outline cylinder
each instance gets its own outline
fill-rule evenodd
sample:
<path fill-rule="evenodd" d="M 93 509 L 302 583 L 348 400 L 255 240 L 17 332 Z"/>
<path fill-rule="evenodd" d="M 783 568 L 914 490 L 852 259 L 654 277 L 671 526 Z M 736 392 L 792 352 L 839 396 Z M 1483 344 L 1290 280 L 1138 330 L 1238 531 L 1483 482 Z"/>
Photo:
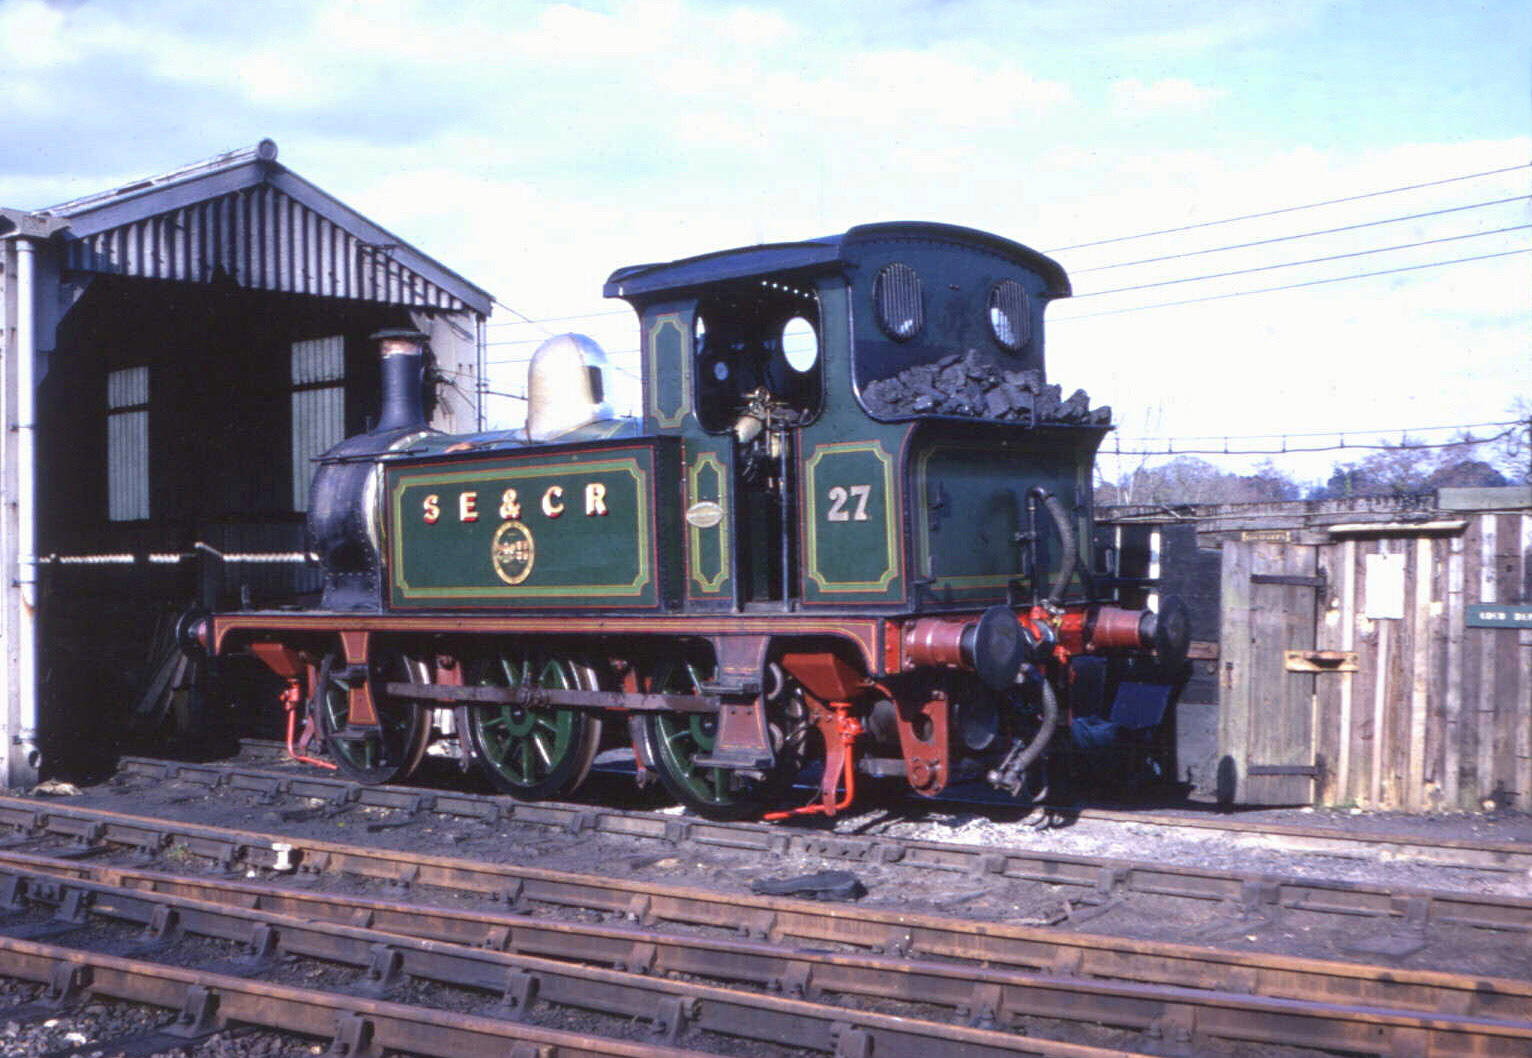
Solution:
<path fill-rule="evenodd" d="M 917 621 L 904 632 L 905 668 L 930 667 L 957 668 L 976 672 L 984 683 L 995 689 L 1003 689 L 1013 682 L 1022 662 L 1026 644 L 1015 614 L 1007 606 L 993 606 L 977 619 L 925 618 Z"/>
<path fill-rule="evenodd" d="M 1089 648 L 1094 652 L 1147 649 L 1151 644 L 1155 614 L 1148 610 L 1131 610 L 1110 606 L 1103 606 L 1098 609 L 1088 638 Z"/>
<path fill-rule="evenodd" d="M 917 621 L 904 630 L 904 668 L 909 669 L 929 667 L 948 668 L 965 667 L 962 645 L 964 634 L 971 622 L 941 618 L 926 618 Z"/>

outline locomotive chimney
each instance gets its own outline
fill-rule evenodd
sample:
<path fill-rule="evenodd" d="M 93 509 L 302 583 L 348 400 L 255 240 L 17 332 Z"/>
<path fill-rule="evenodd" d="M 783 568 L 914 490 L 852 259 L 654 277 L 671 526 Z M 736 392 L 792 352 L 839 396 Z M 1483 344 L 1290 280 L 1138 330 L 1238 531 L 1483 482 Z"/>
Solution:
<path fill-rule="evenodd" d="M 427 335 L 417 331 L 400 329 L 379 331 L 371 337 L 380 343 L 382 387 L 382 406 L 380 419 L 374 432 L 385 432 L 404 429 L 422 429 L 426 426 L 423 398 L 423 356 Z"/>

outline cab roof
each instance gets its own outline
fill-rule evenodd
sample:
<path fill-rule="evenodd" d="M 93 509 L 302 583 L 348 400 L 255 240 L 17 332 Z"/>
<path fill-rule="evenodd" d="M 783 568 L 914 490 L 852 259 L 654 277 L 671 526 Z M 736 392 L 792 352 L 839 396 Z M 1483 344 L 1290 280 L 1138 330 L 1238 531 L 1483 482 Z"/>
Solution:
<path fill-rule="evenodd" d="M 630 266 L 614 271 L 604 286 L 604 296 L 641 301 L 653 301 L 657 295 L 687 290 L 718 282 L 793 271 L 834 272 L 856 262 L 868 245 L 893 241 L 940 243 L 987 252 L 1002 257 L 1041 275 L 1047 284 L 1048 297 L 1069 297 L 1070 285 L 1063 268 L 1052 259 L 1021 244 L 975 229 L 931 222 L 888 222 L 856 226 L 843 234 L 796 242 L 762 244 L 715 252 L 669 262 Z"/>

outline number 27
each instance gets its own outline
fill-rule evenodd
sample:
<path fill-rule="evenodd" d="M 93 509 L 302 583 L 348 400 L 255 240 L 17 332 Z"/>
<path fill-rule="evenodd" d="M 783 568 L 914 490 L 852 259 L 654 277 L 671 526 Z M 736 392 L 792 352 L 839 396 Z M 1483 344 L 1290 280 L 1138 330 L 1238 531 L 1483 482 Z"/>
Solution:
<path fill-rule="evenodd" d="M 828 499 L 832 502 L 826 515 L 829 522 L 868 521 L 867 506 L 871 485 L 862 484 L 848 487 L 836 486 L 828 489 Z M 854 510 L 848 510 L 848 506 L 854 500 Z"/>

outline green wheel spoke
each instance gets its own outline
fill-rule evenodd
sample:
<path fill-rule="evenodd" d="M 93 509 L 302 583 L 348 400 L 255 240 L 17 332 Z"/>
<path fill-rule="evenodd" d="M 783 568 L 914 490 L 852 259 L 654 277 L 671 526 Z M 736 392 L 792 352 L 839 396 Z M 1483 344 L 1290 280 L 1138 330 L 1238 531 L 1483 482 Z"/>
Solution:
<path fill-rule="evenodd" d="M 498 790 L 522 799 L 535 800 L 564 794 L 584 779 L 600 733 L 600 718 L 571 709 L 486 704 L 466 706 L 463 736 L 481 771 Z M 469 661 L 469 684 L 480 687 L 570 689 L 595 685 L 584 681 L 583 670 L 569 659 L 533 654 L 512 641 L 492 655 Z"/>
<path fill-rule="evenodd" d="M 351 686 L 333 674 L 344 663 L 336 653 L 328 656 L 320 666 L 320 675 L 310 704 L 332 757 L 348 777 L 367 784 L 390 782 L 405 778 L 422 756 L 429 733 L 428 712 L 416 702 L 406 699 L 395 699 L 376 690 L 381 683 L 393 680 L 419 681 L 418 670 L 406 656 L 384 653 L 370 662 L 368 680 L 371 685 L 378 724 L 376 737 L 364 740 L 342 738 L 351 722 L 350 710 Z"/>
<path fill-rule="evenodd" d="M 717 748 L 717 718 L 707 714 L 660 713 L 647 714 L 641 721 L 648 756 L 668 791 L 693 811 L 707 817 L 726 820 L 750 818 L 767 809 L 786 788 L 791 779 L 796 757 L 779 755 L 770 771 L 763 776 L 698 762 L 709 755 Z M 651 693 L 693 695 L 711 672 L 691 664 L 673 665 L 661 663 L 646 687 Z"/>

